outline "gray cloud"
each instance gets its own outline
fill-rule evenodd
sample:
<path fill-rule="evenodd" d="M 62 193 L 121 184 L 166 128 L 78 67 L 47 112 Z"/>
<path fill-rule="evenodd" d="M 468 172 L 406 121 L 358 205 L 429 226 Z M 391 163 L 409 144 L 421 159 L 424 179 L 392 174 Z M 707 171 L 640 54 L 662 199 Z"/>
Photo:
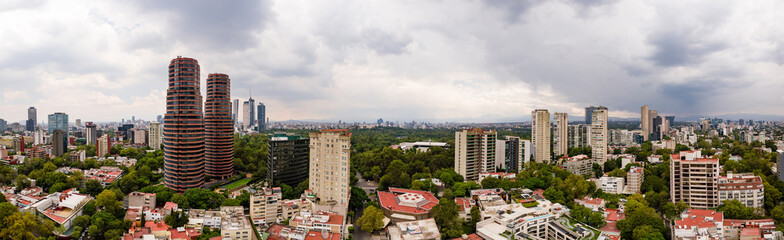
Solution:
<path fill-rule="evenodd" d="M 671 32 L 666 32 L 651 37 L 650 43 L 655 46 L 656 50 L 649 59 L 657 65 L 666 67 L 681 66 L 694 64 L 698 64 L 703 61 L 704 57 L 712 53 L 720 51 L 728 47 L 726 44 L 718 42 L 705 42 L 698 39 L 692 39 L 692 36 L 685 35 Z"/>

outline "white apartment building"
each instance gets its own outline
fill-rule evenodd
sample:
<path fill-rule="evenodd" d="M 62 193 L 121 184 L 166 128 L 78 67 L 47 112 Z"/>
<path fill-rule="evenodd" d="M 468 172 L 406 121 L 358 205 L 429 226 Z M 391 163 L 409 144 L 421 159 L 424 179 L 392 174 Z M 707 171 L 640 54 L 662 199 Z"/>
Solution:
<path fill-rule="evenodd" d="M 277 222 L 282 216 L 282 210 L 281 206 L 282 194 L 281 188 L 277 187 L 275 188 L 263 188 L 254 192 L 250 198 L 250 215 L 254 224 L 261 224 Z"/>
<path fill-rule="evenodd" d="M 671 154 L 670 174 L 671 178 L 670 185 L 670 199 L 673 203 L 682 200 L 695 209 L 707 209 L 717 207 L 720 203 L 718 191 L 719 165 L 718 159 L 712 158 L 703 158 L 700 151 L 683 151 L 678 154 Z"/>
<path fill-rule="evenodd" d="M 592 157 L 597 163 L 603 164 L 607 160 L 608 142 L 608 132 L 607 128 L 608 114 L 608 108 L 600 106 L 592 111 L 591 133 L 590 138 L 592 150 Z"/>
<path fill-rule="evenodd" d="M 347 205 L 350 195 L 349 176 L 351 137 L 351 133 L 345 129 L 331 129 L 309 134 L 310 140 L 310 147 L 309 188 L 322 201 L 334 202 L 343 205 Z"/>
<path fill-rule="evenodd" d="M 624 178 L 622 177 L 610 177 L 606 175 L 596 180 L 596 184 L 598 188 L 602 189 L 605 193 L 619 194 L 623 193 L 624 185 Z"/>
<path fill-rule="evenodd" d="M 718 181 L 719 191 L 718 189 L 719 201 L 722 202 L 726 200 L 738 200 L 747 207 L 760 208 L 764 208 L 764 186 L 761 177 L 755 175 L 750 173 L 734 174 L 732 172 L 728 172 L 726 176 L 719 177 Z"/>
<path fill-rule="evenodd" d="M 641 189 L 641 185 L 644 179 L 644 168 L 640 167 L 631 167 L 629 172 L 627 174 L 627 188 L 626 193 L 632 194 L 636 193 L 640 193 Z"/>
<path fill-rule="evenodd" d="M 465 177 L 466 180 L 478 181 L 478 174 L 482 172 L 495 172 L 496 162 L 496 143 L 497 133 L 493 130 L 485 130 L 478 127 L 473 129 L 464 129 L 455 133 L 455 169 L 457 173 Z"/>
<path fill-rule="evenodd" d="M 532 137 L 534 161 L 538 163 L 549 163 L 551 160 L 551 136 L 550 115 L 548 110 L 544 109 L 537 109 L 532 112 Z"/>
<path fill-rule="evenodd" d="M 568 155 L 568 113 L 554 113 L 553 122 L 554 126 L 553 131 L 553 146 L 555 155 Z"/>

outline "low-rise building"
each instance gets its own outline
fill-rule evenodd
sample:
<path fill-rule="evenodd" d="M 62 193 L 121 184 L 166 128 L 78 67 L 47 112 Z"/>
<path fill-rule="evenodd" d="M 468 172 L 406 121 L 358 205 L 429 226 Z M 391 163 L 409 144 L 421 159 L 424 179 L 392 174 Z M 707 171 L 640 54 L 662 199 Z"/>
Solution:
<path fill-rule="evenodd" d="M 640 193 L 641 189 L 641 185 L 644 179 L 644 169 L 645 168 L 633 166 L 635 167 L 631 167 L 627 175 L 626 193 L 631 194 Z"/>
<path fill-rule="evenodd" d="M 277 224 L 274 224 L 265 231 L 268 235 L 267 240 L 341 240 L 341 234 L 324 231 L 318 231 L 310 230 L 303 228 L 299 228 L 288 226 L 281 225 Z"/>
<path fill-rule="evenodd" d="M 582 176 L 591 175 L 593 170 L 592 171 L 593 161 L 586 155 L 578 155 L 568 158 L 563 164 L 564 169 L 568 171 L 573 174 Z"/>
<path fill-rule="evenodd" d="M 460 198 L 455 198 L 455 201 L 458 207 L 458 212 L 459 216 L 467 221 L 471 221 L 471 216 L 470 212 L 472 207 L 476 206 L 476 202 L 471 198 L 464 197 Z"/>
<path fill-rule="evenodd" d="M 600 198 L 593 198 L 585 197 L 587 198 L 579 199 L 575 199 L 574 201 L 575 203 L 586 207 L 587 208 L 591 209 L 593 211 L 599 211 L 604 208 L 605 204 L 605 200 Z"/>
<path fill-rule="evenodd" d="M 241 206 L 225 206 L 220 209 L 221 217 L 221 222 L 220 226 L 221 232 L 221 237 L 224 239 L 236 239 L 241 240 L 243 239 L 250 240 L 253 233 L 252 225 L 244 214 L 244 208 Z"/>
<path fill-rule="evenodd" d="M 747 207 L 760 208 L 764 208 L 764 185 L 761 177 L 755 175 L 750 173 L 734 174 L 732 172 L 728 172 L 726 176 L 720 176 L 718 180 L 719 194 L 719 199 L 722 203 L 727 200 L 738 200 Z"/>
<path fill-rule="evenodd" d="M 515 204 L 514 208 L 497 216 L 478 222 L 476 226 L 477 231 L 477 235 L 487 240 L 506 240 L 511 238 L 516 239 L 555 239 L 576 240 L 582 236 L 555 221 L 558 218 L 566 211 L 565 207 L 558 204 L 553 204 L 546 200 L 539 200 L 540 204 L 536 207 L 530 208 L 526 208 L 519 204 Z"/>
<path fill-rule="evenodd" d="M 217 228 L 221 228 L 221 215 L 220 211 L 209 211 L 202 209 L 190 209 L 188 213 L 189 213 L 189 222 L 185 227 L 200 229 L 204 227 Z"/>
<path fill-rule="evenodd" d="M 388 228 L 388 236 L 390 240 L 441 240 L 441 235 L 439 229 L 434 219 L 430 218 L 428 219 L 403 222 L 399 222 L 393 225 Z"/>
<path fill-rule="evenodd" d="M 608 193 L 615 194 L 619 194 L 623 193 L 624 187 L 624 177 L 611 177 L 607 174 L 606 174 L 600 178 L 595 181 L 597 188 L 602 189 L 603 192 Z"/>
<path fill-rule="evenodd" d="M 431 192 L 415 190 L 395 188 L 389 188 L 389 192 L 378 192 L 379 204 L 383 210 L 386 217 L 390 218 L 393 222 L 404 221 L 409 221 L 426 219 L 431 217 L 430 210 L 440 201 Z"/>
<path fill-rule="evenodd" d="M 681 215 L 681 219 L 673 221 L 673 239 L 678 240 L 718 239 L 723 239 L 724 227 L 723 221 L 724 221 L 723 213 L 713 210 L 691 209 L 686 209 Z"/>
<path fill-rule="evenodd" d="M 128 208 L 149 209 L 154 209 L 156 206 L 156 193 L 131 192 L 128 196 Z"/>
<path fill-rule="evenodd" d="M 90 179 L 99 181 L 104 188 L 119 178 L 123 171 L 118 167 L 114 167 L 104 166 L 97 169 L 90 169 L 84 172 L 85 179 L 91 180 Z"/>
<path fill-rule="evenodd" d="M 294 227 L 299 227 L 304 228 L 309 230 L 320 231 L 327 231 L 333 233 L 342 233 L 345 222 L 345 217 L 340 215 L 336 213 L 323 211 L 314 212 L 306 211 L 301 211 L 299 216 L 295 216 L 290 220 L 290 224 Z"/>
<path fill-rule="evenodd" d="M 24 211 L 35 211 L 55 222 L 58 226 L 62 226 L 66 229 L 71 228 L 73 219 L 82 215 L 82 210 L 85 204 L 93 199 L 91 196 L 79 193 L 74 189 L 69 189 L 62 192 L 57 192 L 49 195 L 45 198 L 25 208 Z"/>
<path fill-rule="evenodd" d="M 295 216 L 300 215 L 300 211 L 313 211 L 313 202 L 308 199 L 304 198 L 303 199 L 289 200 L 284 200 L 281 205 L 282 211 L 282 219 L 288 219 Z"/>
<path fill-rule="evenodd" d="M 728 240 L 764 239 L 769 240 L 775 240 L 784 239 L 784 236 L 781 231 L 776 231 L 776 226 L 773 219 L 740 220 L 736 219 L 726 219 L 723 221 L 724 231 L 724 237 Z"/>
<path fill-rule="evenodd" d="M 484 178 L 490 177 L 494 177 L 500 179 L 515 179 L 516 175 L 515 173 L 497 172 L 481 172 L 483 173 L 479 173 L 478 182 L 481 183 Z"/>

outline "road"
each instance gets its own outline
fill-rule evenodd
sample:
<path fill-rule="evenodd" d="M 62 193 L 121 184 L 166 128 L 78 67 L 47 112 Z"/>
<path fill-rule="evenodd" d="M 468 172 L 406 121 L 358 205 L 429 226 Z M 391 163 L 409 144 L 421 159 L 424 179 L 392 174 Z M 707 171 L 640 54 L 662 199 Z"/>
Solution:
<path fill-rule="evenodd" d="M 364 208 L 355 210 L 355 216 L 353 220 L 354 222 L 353 224 L 355 228 L 354 232 L 352 234 L 354 239 L 359 240 L 370 240 L 372 236 L 368 233 L 360 230 L 360 227 L 356 224 L 356 220 L 362 216 Z M 357 187 L 362 188 L 365 192 L 365 193 L 369 195 L 377 189 L 378 185 L 377 183 L 364 179 L 358 171 L 356 175 L 358 179 L 357 183 Z"/>
<path fill-rule="evenodd" d="M 366 194 L 370 195 L 372 192 L 370 191 L 376 191 L 374 190 L 378 188 L 378 184 L 372 181 L 371 181 L 364 179 L 361 173 L 357 172 L 356 175 L 358 179 L 357 183 L 357 187 L 359 187 L 365 190 Z"/>

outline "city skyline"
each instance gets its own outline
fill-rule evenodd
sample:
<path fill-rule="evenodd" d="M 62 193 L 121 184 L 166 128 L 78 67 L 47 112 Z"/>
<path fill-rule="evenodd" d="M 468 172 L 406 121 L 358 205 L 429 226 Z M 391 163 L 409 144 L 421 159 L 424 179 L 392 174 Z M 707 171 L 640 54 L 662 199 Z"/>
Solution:
<path fill-rule="evenodd" d="M 0 117 L 10 122 L 24 121 L 26 108 L 35 105 L 40 116 L 62 111 L 76 118 L 102 123 L 133 115 L 151 120 L 165 112 L 165 68 L 161 67 L 173 56 L 181 55 L 203 60 L 204 73 L 232 72 L 234 99 L 245 99 L 249 89 L 268 107 L 270 120 L 371 121 L 380 117 L 394 121 L 444 121 L 499 122 L 524 118 L 532 109 L 543 108 L 580 117 L 585 106 L 604 105 L 613 110 L 609 117 L 633 118 L 644 103 L 677 117 L 720 115 L 738 113 L 784 116 L 783 98 L 776 93 L 784 88 L 780 34 L 765 27 L 749 28 L 761 20 L 775 23 L 782 3 L 773 1 L 741 2 L 704 8 L 678 2 L 602 1 L 587 3 L 576 1 L 526 3 L 489 1 L 438 3 L 361 2 L 310 4 L 293 1 L 248 1 L 228 5 L 219 3 L 172 7 L 172 3 L 140 2 L 81 4 L 54 2 L 36 2 L 4 5 L 0 18 L 17 24 L 0 28 L 0 34 L 10 36 L 0 59 L 1 85 L 14 87 L 0 90 Z M 202 17 L 205 11 L 232 12 L 224 19 Z M 356 12 L 351 18 L 333 16 L 345 10 Z M 449 8 L 453 14 L 439 14 Z"/>

